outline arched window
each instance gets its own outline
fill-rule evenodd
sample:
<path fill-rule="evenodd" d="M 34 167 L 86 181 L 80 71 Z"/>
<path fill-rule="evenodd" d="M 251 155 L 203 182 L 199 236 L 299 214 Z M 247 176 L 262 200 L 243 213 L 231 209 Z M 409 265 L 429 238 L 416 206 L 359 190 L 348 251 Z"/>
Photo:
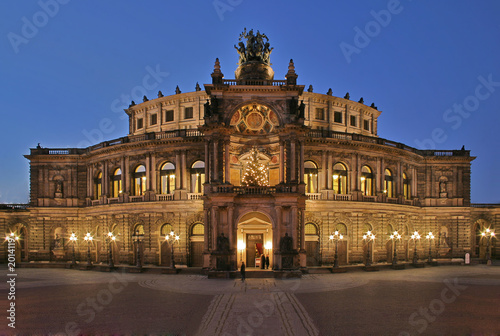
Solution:
<path fill-rule="evenodd" d="M 135 170 L 133 175 L 134 183 L 134 195 L 137 196 L 142 195 L 145 193 L 146 189 L 146 170 L 144 165 L 139 165 Z"/>
<path fill-rule="evenodd" d="M 411 192 L 410 181 L 406 173 L 403 173 L 402 178 L 403 176 L 403 190 L 404 198 L 408 200 L 411 199 Z"/>
<path fill-rule="evenodd" d="M 304 164 L 304 180 L 306 184 L 306 193 L 318 193 L 318 171 L 317 166 L 314 162 L 310 161 L 306 161 Z"/>
<path fill-rule="evenodd" d="M 361 184 L 361 190 L 363 194 L 364 195 L 369 196 L 373 196 L 373 176 L 371 168 L 367 166 L 363 166 L 361 172 L 361 178 L 360 176 Z"/>
<path fill-rule="evenodd" d="M 336 231 L 337 231 L 345 237 L 347 236 L 347 226 L 345 224 L 341 223 L 336 225 Z"/>
<path fill-rule="evenodd" d="M 333 168 L 333 187 L 334 193 L 339 194 L 346 194 L 348 193 L 347 188 L 347 169 L 345 165 L 341 163 L 336 163 Z"/>
<path fill-rule="evenodd" d="M 192 236 L 203 236 L 204 234 L 204 225 L 202 224 L 194 224 L 191 231 Z"/>
<path fill-rule="evenodd" d="M 122 193 L 122 181 L 121 177 L 122 173 L 120 168 L 116 168 L 111 178 L 111 197 L 115 198 L 119 196 L 120 193 Z"/>
<path fill-rule="evenodd" d="M 192 164 L 190 171 L 191 177 L 191 192 L 194 193 L 202 193 L 203 191 L 203 185 L 205 182 L 205 163 L 202 161 L 197 161 Z"/>
<path fill-rule="evenodd" d="M 394 185 L 392 172 L 388 169 L 385 169 L 384 184 L 384 193 L 386 193 L 387 197 L 394 197 Z"/>
<path fill-rule="evenodd" d="M 166 237 L 165 236 L 170 234 L 173 230 L 173 229 L 172 225 L 167 223 L 168 224 L 165 224 L 161 227 L 160 234 L 162 237 Z"/>
<path fill-rule="evenodd" d="M 167 162 L 162 165 L 160 172 L 161 188 L 161 194 L 170 194 L 174 192 L 175 188 L 175 165 L 169 162 Z"/>
<path fill-rule="evenodd" d="M 304 231 L 305 235 L 318 235 L 318 231 L 316 225 L 309 223 L 305 225 Z"/>
<path fill-rule="evenodd" d="M 95 199 L 99 199 L 101 197 L 102 193 L 102 172 L 99 172 L 94 180 L 94 195 Z"/>

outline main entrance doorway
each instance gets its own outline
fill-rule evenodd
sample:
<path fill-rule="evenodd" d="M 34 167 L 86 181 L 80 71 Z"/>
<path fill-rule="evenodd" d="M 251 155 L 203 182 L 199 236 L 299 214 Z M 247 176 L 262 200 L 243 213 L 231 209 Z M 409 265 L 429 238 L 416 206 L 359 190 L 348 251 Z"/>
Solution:
<path fill-rule="evenodd" d="M 269 256 L 270 262 L 270 268 L 273 264 L 273 248 L 272 244 L 273 240 L 273 234 L 271 220 L 266 214 L 254 211 L 244 214 L 239 220 L 237 228 L 238 252 L 238 267 L 241 267 L 241 262 L 245 262 L 246 267 L 261 267 L 260 263 L 262 255 Z"/>
<path fill-rule="evenodd" d="M 247 234 L 246 237 L 247 244 L 246 245 L 246 253 L 247 267 L 260 267 L 260 258 L 264 253 L 263 238 L 263 234 Z"/>

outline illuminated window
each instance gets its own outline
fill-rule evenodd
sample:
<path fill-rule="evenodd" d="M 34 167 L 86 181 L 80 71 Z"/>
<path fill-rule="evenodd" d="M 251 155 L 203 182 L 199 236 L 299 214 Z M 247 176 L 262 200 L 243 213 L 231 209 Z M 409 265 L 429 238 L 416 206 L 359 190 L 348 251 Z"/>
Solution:
<path fill-rule="evenodd" d="M 146 170 L 144 166 L 140 164 L 135 170 L 133 175 L 134 183 L 134 195 L 137 196 L 142 195 L 145 193 L 146 189 Z"/>
<path fill-rule="evenodd" d="M 172 225 L 167 223 L 162 226 L 160 232 L 160 236 L 165 237 L 165 236 L 170 234 L 173 230 L 173 229 Z"/>
<path fill-rule="evenodd" d="M 384 184 L 384 192 L 387 196 L 388 197 L 394 197 L 394 185 L 392 172 L 388 169 L 385 169 Z"/>
<path fill-rule="evenodd" d="M 111 177 L 111 197 L 114 198 L 118 197 L 119 195 L 122 191 L 122 182 L 121 175 L 122 173 L 120 168 L 116 168 Z"/>
<path fill-rule="evenodd" d="M 309 223 L 305 225 L 304 232 L 307 235 L 317 235 L 318 233 L 318 231 L 316 225 Z"/>
<path fill-rule="evenodd" d="M 94 180 L 94 182 L 95 190 L 94 188 L 95 196 L 94 194 L 95 199 L 97 199 L 101 197 L 102 193 L 102 172 L 99 172 Z"/>
<path fill-rule="evenodd" d="M 406 173 L 403 173 L 403 190 L 404 198 L 408 200 L 409 199 L 411 198 L 411 192 L 410 181 L 408 178 Z"/>
<path fill-rule="evenodd" d="M 174 192 L 175 188 L 175 167 L 172 163 L 168 162 L 162 165 L 160 173 L 161 193 L 162 194 L 170 194 Z"/>
<path fill-rule="evenodd" d="M 191 192 L 194 193 L 202 193 L 203 191 L 203 185 L 205 182 L 205 163 L 202 161 L 196 161 L 191 167 L 190 174 L 191 172 Z"/>
<path fill-rule="evenodd" d="M 192 232 L 191 230 L 192 235 L 204 235 L 204 225 L 202 224 L 195 224 L 192 228 Z"/>
<path fill-rule="evenodd" d="M 318 171 L 317 166 L 314 162 L 310 161 L 306 161 L 304 164 L 304 180 L 306 184 L 306 193 L 317 193 L 318 191 Z"/>
<path fill-rule="evenodd" d="M 367 166 L 363 166 L 361 172 L 360 183 L 361 181 L 361 190 L 363 194 L 364 195 L 369 196 L 373 196 L 373 176 L 371 168 Z"/>
<path fill-rule="evenodd" d="M 339 194 L 346 194 L 348 193 L 347 188 L 347 170 L 344 164 L 340 163 L 336 163 L 333 168 L 333 187 L 334 193 Z"/>

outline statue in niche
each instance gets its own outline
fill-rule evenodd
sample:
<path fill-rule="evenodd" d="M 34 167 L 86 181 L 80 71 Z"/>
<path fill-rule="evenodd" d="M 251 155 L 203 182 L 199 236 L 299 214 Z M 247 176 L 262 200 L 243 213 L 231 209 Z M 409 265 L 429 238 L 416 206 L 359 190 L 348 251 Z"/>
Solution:
<path fill-rule="evenodd" d="M 209 118 L 211 115 L 211 111 L 210 102 L 207 98 L 207 102 L 204 105 L 204 116 L 205 118 Z"/>
<path fill-rule="evenodd" d="M 442 178 L 439 182 L 439 197 L 442 198 L 446 198 L 448 194 L 447 191 L 447 183 L 446 178 Z"/>
<path fill-rule="evenodd" d="M 301 119 L 305 118 L 305 105 L 303 101 L 302 100 L 298 109 L 299 110 L 298 113 L 298 118 L 303 118 Z"/>
<path fill-rule="evenodd" d="M 442 180 L 443 181 L 440 181 L 439 185 L 440 191 L 441 193 L 445 193 L 447 189 L 446 185 L 446 181 Z"/>
<path fill-rule="evenodd" d="M 229 252 L 230 248 L 229 243 L 229 239 L 223 235 L 225 234 L 223 233 L 221 233 L 217 238 L 217 251 L 225 252 Z"/>
<path fill-rule="evenodd" d="M 288 236 L 288 233 L 285 233 L 285 236 L 280 239 L 280 251 L 283 252 L 292 252 L 293 250 L 293 241 L 292 237 Z"/>
<path fill-rule="evenodd" d="M 59 234 L 56 233 L 55 235 L 54 242 L 54 248 L 61 248 L 62 246 L 62 242 L 60 236 L 59 238 Z"/>

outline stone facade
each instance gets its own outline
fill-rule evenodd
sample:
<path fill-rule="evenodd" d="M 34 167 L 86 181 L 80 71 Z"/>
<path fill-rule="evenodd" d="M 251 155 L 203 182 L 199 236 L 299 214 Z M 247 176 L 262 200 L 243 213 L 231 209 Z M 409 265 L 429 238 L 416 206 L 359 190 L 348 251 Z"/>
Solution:
<path fill-rule="evenodd" d="M 30 205 L 3 205 L 0 214 L 0 230 L 19 235 L 18 261 L 71 260 L 73 246 L 68 237 L 74 232 L 78 238 L 75 247 L 78 259 L 84 260 L 89 247 L 93 262 L 106 262 L 108 255 L 107 233 L 111 232 L 118 238 L 112 245 L 115 263 L 135 264 L 138 253 L 144 263 L 170 266 L 171 250 L 164 237 L 172 230 L 181 238 L 174 248 L 175 264 L 216 268 L 222 254 L 227 256 L 226 269 L 235 269 L 245 260 L 248 266 L 258 265 L 261 253 L 269 254 L 272 268 L 304 268 L 311 266 L 333 264 L 334 244 L 328 237 L 336 230 L 345 236 L 338 246 L 340 264 L 364 262 L 367 257 L 367 245 L 362 236 L 369 230 L 376 235 L 370 255 L 374 262 L 392 261 L 394 245 L 388 236 L 396 230 L 403 235 L 396 248 L 399 259 L 411 259 L 416 244 L 410 237 L 415 230 L 423 236 L 416 248 L 420 258 L 427 258 L 429 243 L 424 236 L 431 230 L 436 237 L 431 246 L 434 257 L 462 257 L 468 252 L 477 257 L 484 256 L 486 243 L 477 236 L 486 228 L 497 229 L 500 224 L 500 206 L 470 205 L 471 156 L 469 150 L 419 150 L 400 143 L 377 137 L 377 120 L 381 113 L 376 107 L 327 94 L 315 93 L 298 84 L 293 60 L 284 80 L 273 80 L 274 73 L 267 63 L 242 67 L 235 80 L 225 80 L 217 59 L 212 76 L 212 83 L 192 92 L 163 96 L 132 105 L 125 111 L 129 118 L 129 134 L 121 138 L 103 142 L 87 148 L 32 148 L 26 157 L 30 162 Z M 251 149 L 259 150 L 259 160 L 266 168 L 269 182 L 268 186 L 242 186 L 242 178 Z M 291 237 L 291 259 L 286 259 L 282 247 L 285 234 Z M 221 252 L 219 244 L 222 234 L 228 239 L 229 249 Z M 94 236 L 91 247 L 82 239 L 87 232 Z M 132 236 L 137 232 L 143 234 L 141 243 L 137 244 Z M 245 68 L 258 69 L 259 76 L 251 76 Z M 496 254 L 499 240 L 492 240 L 492 253 Z"/>

